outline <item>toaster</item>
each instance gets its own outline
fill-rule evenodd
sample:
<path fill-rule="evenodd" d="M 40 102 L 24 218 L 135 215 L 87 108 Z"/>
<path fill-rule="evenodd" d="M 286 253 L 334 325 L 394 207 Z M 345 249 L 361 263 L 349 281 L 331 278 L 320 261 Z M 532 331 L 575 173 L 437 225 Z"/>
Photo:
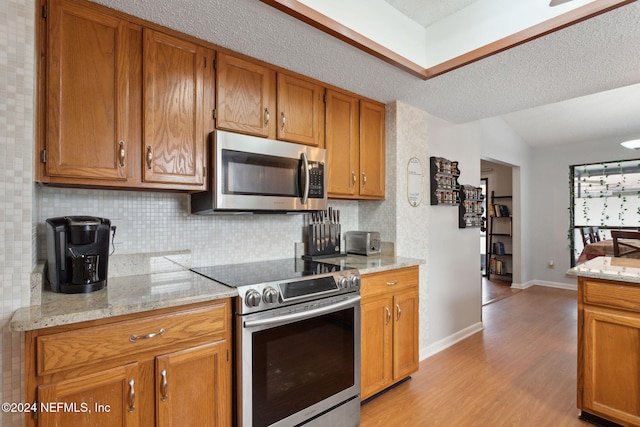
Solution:
<path fill-rule="evenodd" d="M 363 255 L 376 255 L 381 253 L 381 249 L 380 232 L 354 231 L 348 231 L 345 235 L 346 251 L 349 253 Z"/>

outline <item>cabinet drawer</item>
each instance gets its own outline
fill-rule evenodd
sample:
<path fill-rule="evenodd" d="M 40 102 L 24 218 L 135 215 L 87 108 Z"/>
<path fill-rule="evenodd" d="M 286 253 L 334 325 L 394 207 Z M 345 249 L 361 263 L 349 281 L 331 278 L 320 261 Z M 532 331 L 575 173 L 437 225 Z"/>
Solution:
<path fill-rule="evenodd" d="M 37 375 L 46 375 L 85 364 L 98 362 L 111 358 L 145 352 L 184 341 L 196 340 L 200 338 L 213 338 L 217 335 L 223 338 L 229 327 L 230 315 L 227 302 L 184 310 L 164 314 L 94 326 L 37 337 L 36 346 Z"/>
<path fill-rule="evenodd" d="M 616 284 L 613 282 L 601 282 L 584 279 L 581 282 L 583 289 L 583 302 L 586 304 L 620 308 L 633 311 L 640 312 L 640 286 Z"/>
<path fill-rule="evenodd" d="M 418 266 L 370 274 L 362 276 L 361 289 L 361 294 L 362 298 L 403 290 L 418 286 Z"/>

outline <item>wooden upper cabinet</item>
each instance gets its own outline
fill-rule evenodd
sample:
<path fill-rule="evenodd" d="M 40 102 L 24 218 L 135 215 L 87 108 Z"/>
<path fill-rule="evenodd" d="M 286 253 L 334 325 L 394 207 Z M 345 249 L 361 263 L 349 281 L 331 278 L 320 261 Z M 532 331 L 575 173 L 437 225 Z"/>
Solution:
<path fill-rule="evenodd" d="M 135 46 L 129 46 L 128 23 L 115 17 L 101 13 L 89 7 L 62 0 L 50 0 L 47 22 L 48 37 L 46 75 L 47 85 L 46 108 L 46 174 L 53 177 L 65 177 L 95 180 L 127 180 L 127 150 L 132 141 L 128 125 L 132 105 L 128 105 L 130 70 L 136 51 Z"/>
<path fill-rule="evenodd" d="M 328 89 L 326 93 L 326 140 L 328 175 L 328 196 L 333 197 L 353 197 L 358 196 L 359 154 L 359 99 L 346 93 Z"/>
<path fill-rule="evenodd" d="M 365 100 L 347 93 L 328 89 L 326 95 L 326 140 L 328 171 L 328 196 L 334 198 L 363 199 L 384 199 L 385 195 L 385 105 Z"/>
<path fill-rule="evenodd" d="M 46 182 L 62 184 L 181 190 L 202 190 L 206 188 L 206 143 L 209 132 L 213 131 L 214 83 L 213 61 L 215 52 L 186 38 L 182 39 L 142 26 L 133 19 L 129 21 L 121 14 L 93 3 L 67 0 L 48 0 L 46 23 L 41 26 L 39 42 L 47 61 L 41 72 L 46 81 L 46 96 L 39 106 L 39 116 L 46 118 L 44 132 L 40 131 L 42 154 L 37 160 L 45 165 L 37 169 L 37 179 Z"/>
<path fill-rule="evenodd" d="M 324 87 L 311 81 L 280 72 L 259 63 L 225 54 L 219 52 L 216 64 L 217 71 L 216 88 L 217 103 L 216 112 L 217 128 L 247 134 L 315 146 L 324 147 Z"/>
<path fill-rule="evenodd" d="M 360 195 L 367 198 L 380 199 L 384 199 L 385 193 L 385 106 L 377 103 L 361 100 L 360 105 Z"/>
<path fill-rule="evenodd" d="M 275 139 L 276 135 L 275 127 L 276 117 L 275 81 L 276 77 L 275 71 L 260 64 L 231 56 L 223 53 L 219 53 L 216 61 L 217 75 L 216 82 L 217 86 L 216 91 L 217 100 L 216 113 L 217 128 L 260 136 Z"/>
<path fill-rule="evenodd" d="M 191 185 L 196 189 L 204 185 L 205 149 L 207 137 L 211 130 L 211 124 L 207 124 L 208 114 L 212 115 L 213 109 L 206 106 L 213 103 L 209 81 L 213 79 L 213 52 L 199 45 L 156 31 L 144 29 L 144 128 L 143 151 L 143 178 L 144 182 L 169 183 Z"/>
<path fill-rule="evenodd" d="M 323 99 L 325 90 L 321 85 L 283 73 L 278 73 L 277 80 L 277 139 L 319 147 L 324 147 L 324 103 Z"/>

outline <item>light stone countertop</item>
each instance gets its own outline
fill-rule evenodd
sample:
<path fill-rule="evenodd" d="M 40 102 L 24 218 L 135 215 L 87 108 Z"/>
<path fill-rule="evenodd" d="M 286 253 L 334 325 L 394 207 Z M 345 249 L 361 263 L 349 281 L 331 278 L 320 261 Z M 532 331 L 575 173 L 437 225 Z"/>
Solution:
<path fill-rule="evenodd" d="M 129 254 L 110 257 L 108 285 L 102 290 L 85 294 L 64 294 L 43 290 L 42 282 L 43 272 L 43 263 L 39 264 L 34 270 L 31 282 L 32 291 L 31 306 L 18 309 L 11 319 L 10 326 L 13 331 L 25 331 L 143 312 L 162 308 L 177 307 L 188 304 L 238 296 L 237 290 L 204 277 L 189 270 L 191 266 L 191 254 L 187 251 L 170 253 Z M 323 259 L 322 262 L 357 268 L 362 275 L 424 264 L 424 260 L 388 255 L 364 256 L 348 254 L 348 256 Z"/>
<path fill-rule="evenodd" d="M 18 309 L 11 318 L 10 326 L 13 331 L 24 331 L 94 320 L 170 307 L 176 307 L 188 304 L 238 296 L 237 290 L 221 284 L 190 271 L 190 254 L 186 252 L 165 254 L 133 254 L 110 258 L 108 285 L 104 289 L 86 294 L 64 294 L 42 289 L 42 284 L 35 290 L 33 284 L 38 279 L 32 279 L 32 292 L 37 294 L 32 300 L 32 305 Z M 42 276 L 42 266 L 38 266 L 34 271 L 35 277 Z"/>
<path fill-rule="evenodd" d="M 640 284 L 640 259 L 605 257 L 596 257 L 569 270 L 567 274 L 578 277 L 586 277 L 598 279 L 628 282 L 629 283 L 636 283 Z"/>
<path fill-rule="evenodd" d="M 424 260 L 414 258 L 402 257 L 386 254 L 369 256 L 349 254 L 345 257 L 326 258 L 319 261 L 358 269 L 360 274 L 363 275 L 386 271 L 425 264 Z"/>

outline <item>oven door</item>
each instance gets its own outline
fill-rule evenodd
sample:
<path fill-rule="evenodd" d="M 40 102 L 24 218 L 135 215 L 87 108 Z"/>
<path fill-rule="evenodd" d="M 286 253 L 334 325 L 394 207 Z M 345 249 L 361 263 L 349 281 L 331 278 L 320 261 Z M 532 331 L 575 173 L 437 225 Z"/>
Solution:
<path fill-rule="evenodd" d="M 334 297 L 290 307 L 238 317 L 239 344 L 238 379 L 238 424 L 243 427 L 292 426 L 314 419 L 309 425 L 354 426 L 359 425 L 360 361 L 360 297 L 356 294 Z"/>

